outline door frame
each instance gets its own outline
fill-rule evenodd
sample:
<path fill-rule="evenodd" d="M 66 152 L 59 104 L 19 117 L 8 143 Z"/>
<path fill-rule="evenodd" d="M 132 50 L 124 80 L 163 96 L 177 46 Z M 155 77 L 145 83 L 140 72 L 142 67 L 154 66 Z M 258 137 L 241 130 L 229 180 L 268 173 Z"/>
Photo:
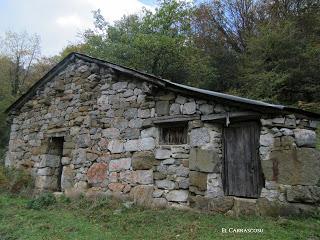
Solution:
<path fill-rule="evenodd" d="M 228 126 L 223 126 L 222 133 L 222 148 L 223 152 L 222 167 L 222 173 L 221 171 L 223 189 L 225 196 L 232 196 L 246 198 L 255 198 L 253 199 L 259 198 L 261 193 L 261 189 L 265 186 L 265 180 L 264 175 L 262 170 L 262 166 L 259 152 L 260 144 L 259 138 L 260 138 L 261 125 L 260 121 L 257 119 L 245 119 L 247 120 L 242 120 L 234 121 Z M 247 125 L 250 125 L 250 123 L 253 123 L 257 125 L 259 130 L 259 135 L 257 141 L 257 146 L 256 152 L 257 150 L 257 155 L 258 171 L 260 171 L 259 175 L 261 179 L 258 181 L 259 187 L 258 192 L 256 197 L 250 196 L 240 196 L 230 195 L 229 192 L 226 174 L 228 170 L 226 162 L 226 141 L 227 141 L 225 132 L 226 128 L 233 127 L 239 127 Z"/>

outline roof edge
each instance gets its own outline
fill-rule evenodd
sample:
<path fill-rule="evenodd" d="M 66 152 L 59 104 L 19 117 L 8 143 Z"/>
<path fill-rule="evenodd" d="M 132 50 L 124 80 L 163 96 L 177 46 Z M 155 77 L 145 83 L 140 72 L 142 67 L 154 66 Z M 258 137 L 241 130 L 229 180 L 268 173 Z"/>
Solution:
<path fill-rule="evenodd" d="M 227 103 L 258 108 L 261 110 L 267 110 L 283 114 L 292 113 L 300 114 L 309 118 L 320 119 L 320 114 L 318 113 L 308 111 L 297 108 L 281 105 L 272 104 L 260 101 L 212 91 L 206 90 L 172 82 L 172 81 L 147 73 L 128 67 L 113 63 L 76 52 L 72 52 L 51 69 L 41 78 L 25 93 L 21 96 L 5 110 L 5 113 L 9 113 L 22 107 L 26 100 L 33 96 L 37 89 L 39 87 L 50 81 L 58 72 L 76 58 L 89 62 L 108 67 L 120 72 L 131 75 L 145 81 L 148 81 L 161 87 L 169 89 L 173 91 L 188 92 L 192 94 L 196 93 L 204 97 L 217 99 Z"/>

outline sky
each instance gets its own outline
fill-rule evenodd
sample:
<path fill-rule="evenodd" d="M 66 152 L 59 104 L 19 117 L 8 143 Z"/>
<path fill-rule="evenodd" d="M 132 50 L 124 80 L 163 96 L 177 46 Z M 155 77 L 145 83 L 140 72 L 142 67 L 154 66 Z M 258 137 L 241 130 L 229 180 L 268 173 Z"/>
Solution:
<path fill-rule="evenodd" d="M 67 45 L 79 41 L 79 33 L 93 26 L 93 20 L 92 11 L 100 9 L 106 20 L 110 23 L 121 18 L 124 14 L 128 14 L 140 11 L 143 6 L 151 10 L 155 8 L 156 4 L 156 0 L 0 0 L 0 37 L 7 31 L 19 32 L 26 31 L 31 34 L 39 34 L 41 41 L 41 49 L 43 55 L 50 56 L 57 54 Z"/>

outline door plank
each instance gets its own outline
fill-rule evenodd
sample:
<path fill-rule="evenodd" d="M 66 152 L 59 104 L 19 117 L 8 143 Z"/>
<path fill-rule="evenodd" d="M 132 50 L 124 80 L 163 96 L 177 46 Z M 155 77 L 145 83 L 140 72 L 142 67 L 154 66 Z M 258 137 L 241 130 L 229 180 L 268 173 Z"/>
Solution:
<path fill-rule="evenodd" d="M 231 125 L 224 129 L 224 162 L 223 166 L 224 170 L 224 174 L 223 178 L 224 184 L 224 190 L 226 195 L 230 195 L 242 197 L 250 197 L 255 198 L 259 197 L 261 189 L 263 185 L 263 179 L 258 149 L 259 149 L 259 134 L 260 130 L 259 125 L 255 122 L 248 122 Z"/>

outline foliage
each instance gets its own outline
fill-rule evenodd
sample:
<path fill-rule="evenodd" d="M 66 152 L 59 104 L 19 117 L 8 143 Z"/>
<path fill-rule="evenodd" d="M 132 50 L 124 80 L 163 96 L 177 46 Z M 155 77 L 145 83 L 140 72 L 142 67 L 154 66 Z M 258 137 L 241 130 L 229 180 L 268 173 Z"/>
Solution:
<path fill-rule="evenodd" d="M 27 204 L 27 208 L 30 209 L 38 210 L 43 209 L 55 204 L 56 203 L 56 199 L 54 195 L 51 193 L 42 193 L 42 194 L 38 196 L 34 199 L 28 201 Z"/>
<path fill-rule="evenodd" d="M 8 31 L 2 39 L 0 39 L 1 45 L 1 53 L 9 58 L 11 62 L 10 67 L 10 74 L 11 92 L 13 96 L 20 94 L 25 90 L 24 88 L 29 78 L 30 73 L 30 69 L 34 62 L 40 55 L 40 39 L 38 35 L 30 35 L 26 32 L 18 33 Z"/>
<path fill-rule="evenodd" d="M 7 32 L 2 38 L 0 35 L 0 40 L 1 44 L 0 49 L 0 114 L 0 164 L 3 164 L 4 157 L 9 139 L 9 134 L 10 128 L 7 123 L 7 116 L 4 112 L 14 101 L 36 81 L 40 79 L 59 59 L 56 57 L 41 57 L 40 54 L 39 38 L 35 35 L 30 35 L 26 32 L 20 33 Z"/>
<path fill-rule="evenodd" d="M 67 53 L 74 50 L 142 70 L 177 82 L 210 89 L 217 91 L 226 92 L 276 103 L 280 102 L 290 105 L 305 107 L 312 105 L 313 110 L 320 111 L 320 107 L 312 103 L 319 102 L 320 82 L 319 75 L 320 37 L 320 2 L 316 0 L 271 1 L 255 0 L 244 1 L 236 0 L 210 1 L 199 1 L 195 4 L 174 0 L 161 0 L 154 12 L 143 9 L 140 14 L 127 15 L 113 25 L 107 23 L 99 10 L 94 12 L 95 28 L 87 30 L 83 35 L 83 43 L 71 45 L 62 52 L 63 57 Z"/>
<path fill-rule="evenodd" d="M 123 205 L 112 205 L 112 201 L 100 199 L 91 201 L 86 199 L 87 203 L 79 205 L 75 201 L 67 204 L 57 203 L 51 207 L 37 211 L 25 208 L 28 199 L 19 198 L 0 195 L 0 238 L 23 239 L 30 239 L 34 240 L 41 239 L 262 239 L 316 239 L 320 237 L 320 218 L 283 218 L 249 217 L 236 218 L 220 215 L 211 215 L 187 211 L 181 211 L 170 209 L 160 210 L 142 209 L 135 206 L 129 209 L 124 208 Z M 222 228 L 264 228 L 263 234 L 243 234 L 221 233 Z"/>
<path fill-rule="evenodd" d="M 83 35 L 83 39 L 84 43 L 76 46 L 70 46 L 61 53 L 64 56 L 71 51 L 77 50 L 99 58 L 104 59 L 148 72 L 177 82 L 190 83 L 195 79 L 199 86 L 204 81 L 208 81 L 215 78 L 215 69 L 209 65 L 209 57 L 204 54 L 204 52 L 196 47 L 191 37 L 191 25 L 193 8 L 190 4 L 183 1 L 172 1 L 166 0 L 160 2 L 159 7 L 153 12 L 143 9 L 140 15 L 137 14 L 125 16 L 113 25 L 108 24 L 104 19 L 99 10 L 94 13 L 96 28 L 86 31 Z"/>
<path fill-rule="evenodd" d="M 3 192 L 7 192 L 11 194 L 17 194 L 25 196 L 30 196 L 32 192 L 33 186 L 33 180 L 29 173 L 26 170 L 22 169 L 18 169 L 1 166 L 0 167 L 0 190 Z"/>

